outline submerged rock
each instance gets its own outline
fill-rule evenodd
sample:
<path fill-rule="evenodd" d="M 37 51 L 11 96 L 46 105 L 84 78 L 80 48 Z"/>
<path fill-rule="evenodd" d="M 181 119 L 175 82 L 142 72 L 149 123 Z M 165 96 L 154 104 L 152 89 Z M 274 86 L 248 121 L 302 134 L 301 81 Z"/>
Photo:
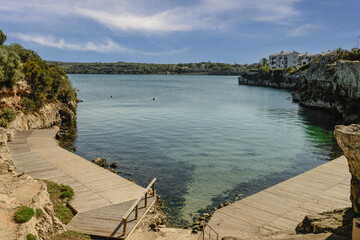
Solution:
<path fill-rule="evenodd" d="M 110 165 L 110 167 L 115 169 L 116 167 L 117 169 L 118 165 L 116 162 L 112 162 Z"/>
<path fill-rule="evenodd" d="M 97 165 L 104 168 L 108 168 L 109 164 L 107 162 L 105 158 L 95 158 L 92 162 Z"/>
<path fill-rule="evenodd" d="M 352 176 L 351 179 L 351 193 L 350 198 L 353 207 L 356 214 L 360 215 L 360 124 L 353 124 L 349 126 L 340 125 L 335 127 L 334 135 L 339 145 L 343 151 L 345 156 L 348 160 L 349 170 Z"/>

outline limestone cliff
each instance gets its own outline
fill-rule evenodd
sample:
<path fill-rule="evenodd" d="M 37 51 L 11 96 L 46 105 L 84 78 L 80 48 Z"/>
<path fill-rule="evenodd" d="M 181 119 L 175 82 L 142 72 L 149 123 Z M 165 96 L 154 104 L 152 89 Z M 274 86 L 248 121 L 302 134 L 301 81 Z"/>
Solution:
<path fill-rule="evenodd" d="M 349 170 L 352 176 L 351 181 L 351 193 L 350 198 L 354 210 L 357 215 L 360 215 L 360 125 L 356 124 L 353 124 L 349 126 L 340 125 L 335 127 L 334 135 L 339 145 L 343 151 L 348 161 L 349 166 Z"/>
<path fill-rule="evenodd" d="M 71 101 L 64 103 L 59 101 L 55 101 L 48 103 L 44 104 L 41 108 L 35 111 L 29 112 L 25 114 L 22 110 L 21 102 L 21 98 L 28 95 L 30 93 L 31 89 L 27 82 L 24 80 L 17 82 L 11 89 L 3 87 L 0 92 L 0 108 L 5 108 L 9 107 L 16 110 L 16 118 L 9 125 L 9 129 L 22 130 L 27 130 L 36 128 L 40 128 L 49 127 L 62 121 L 72 120 L 76 120 L 76 107 L 77 103 L 75 101 Z"/>
<path fill-rule="evenodd" d="M 241 85 L 259 86 L 286 89 L 295 90 L 300 88 L 303 78 L 303 74 L 296 74 L 290 75 L 292 74 L 285 73 L 281 70 L 274 70 L 269 72 L 255 71 L 244 72 L 238 79 L 238 83 Z"/>
<path fill-rule="evenodd" d="M 11 158 L 10 150 L 7 143 L 12 140 L 16 131 L 37 128 L 49 127 L 62 121 L 75 119 L 76 102 L 72 101 L 66 104 L 59 101 L 55 101 L 46 104 L 38 110 L 25 114 L 21 109 L 21 97 L 29 92 L 29 87 L 25 81 L 20 81 L 11 89 L 7 89 L 3 88 L 0 92 L 1 97 L 0 102 L 0 108 L 11 108 L 16 110 L 16 118 L 10 123 L 8 128 L 0 128 L 0 228 L 0 239 L 26 239 L 27 234 L 33 234 L 38 239 L 45 240 L 55 233 L 61 232 L 65 230 L 65 226 L 55 217 L 54 208 L 50 200 L 45 183 L 33 179 L 28 175 L 21 173 L 17 173 Z M 15 223 L 14 218 L 14 214 L 18 207 L 24 205 L 42 212 L 41 216 L 31 218 L 28 222 L 21 224 Z"/>
<path fill-rule="evenodd" d="M 315 62 L 311 64 L 308 70 L 304 75 L 304 80 L 298 90 L 293 93 L 293 97 L 295 101 L 299 101 L 301 104 L 312 107 L 327 109 L 337 113 L 341 114 L 345 122 L 360 122 L 360 61 L 338 61 L 335 63 L 327 63 Z"/>
<path fill-rule="evenodd" d="M 266 73 L 259 71 L 245 73 L 239 77 L 239 84 L 263 86 L 289 89 L 293 91 L 293 100 L 298 102 L 303 105 L 310 107 L 325 109 L 340 114 L 345 122 L 360 122 L 360 61 L 348 61 L 340 60 L 335 62 L 332 57 L 324 57 L 310 64 L 307 69 L 291 74 L 284 73 L 280 70 L 276 70 Z"/>

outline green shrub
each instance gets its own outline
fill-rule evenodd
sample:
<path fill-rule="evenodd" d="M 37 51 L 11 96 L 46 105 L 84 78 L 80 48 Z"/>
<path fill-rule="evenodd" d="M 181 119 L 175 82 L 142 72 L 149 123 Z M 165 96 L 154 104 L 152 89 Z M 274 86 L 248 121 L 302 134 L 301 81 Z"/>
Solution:
<path fill-rule="evenodd" d="M 16 115 L 14 109 L 10 108 L 5 108 L 1 110 L 3 112 L 0 115 L 0 127 L 8 127 L 8 124 L 15 119 Z"/>
<path fill-rule="evenodd" d="M 46 183 L 48 192 L 51 200 L 54 206 L 55 216 L 61 221 L 66 224 L 74 217 L 74 214 L 71 209 L 66 206 L 66 203 L 71 200 L 71 199 L 74 195 L 74 192 L 72 188 L 68 186 L 64 185 L 60 185 L 54 182 L 46 180 L 42 180 Z"/>
<path fill-rule="evenodd" d="M 65 199 L 63 198 L 67 198 L 67 201 L 69 201 L 73 198 L 74 194 L 74 192 L 72 188 L 66 185 L 61 185 L 61 189 L 60 187 L 61 193 L 60 198 Z"/>
<path fill-rule="evenodd" d="M 7 85 L 7 86 L 11 86 L 23 77 L 21 60 L 20 58 L 14 51 L 6 49 L 6 47 L 2 46 L 0 46 L 0 86 Z"/>
<path fill-rule="evenodd" d="M 36 236 L 32 234 L 28 234 L 26 237 L 26 240 L 36 240 Z"/>
<path fill-rule="evenodd" d="M 39 208 L 38 207 L 35 211 L 36 215 L 35 213 L 36 217 L 37 218 L 41 218 L 44 214 L 43 210 Z"/>
<path fill-rule="evenodd" d="M 295 72 L 297 70 L 292 67 L 288 67 L 290 68 L 285 69 L 285 73 L 291 74 Z"/>
<path fill-rule="evenodd" d="M 15 222 L 20 223 L 24 223 L 28 221 L 33 217 L 35 213 L 33 209 L 26 206 L 21 206 L 15 213 L 15 214 L 14 218 Z"/>
<path fill-rule="evenodd" d="M 65 224 L 69 223 L 74 216 L 71 210 L 66 206 L 61 203 L 56 203 L 54 207 L 55 215 L 59 220 Z"/>

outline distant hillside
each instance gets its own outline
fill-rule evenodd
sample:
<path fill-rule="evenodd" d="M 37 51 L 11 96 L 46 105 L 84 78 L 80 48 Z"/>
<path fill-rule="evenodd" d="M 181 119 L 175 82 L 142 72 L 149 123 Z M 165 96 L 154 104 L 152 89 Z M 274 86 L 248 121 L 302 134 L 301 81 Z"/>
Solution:
<path fill-rule="evenodd" d="M 167 64 L 132 63 L 121 62 L 111 63 L 79 63 L 55 62 L 69 74 L 188 74 L 211 75 L 238 75 L 248 69 L 256 67 L 259 64 L 245 65 L 236 64 L 214 63 L 209 62 L 193 63 Z"/>

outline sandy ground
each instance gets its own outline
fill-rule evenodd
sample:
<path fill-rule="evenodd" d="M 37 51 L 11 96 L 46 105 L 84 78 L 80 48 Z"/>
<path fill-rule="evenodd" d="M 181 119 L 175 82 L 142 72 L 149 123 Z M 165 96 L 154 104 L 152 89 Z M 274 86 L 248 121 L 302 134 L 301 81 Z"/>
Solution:
<path fill-rule="evenodd" d="M 145 240 L 143 239 L 150 240 L 197 240 L 200 238 L 200 234 L 191 234 L 191 230 L 187 229 L 169 228 L 160 228 L 158 233 L 151 230 L 150 231 L 140 228 L 135 231 L 127 240 Z"/>
<path fill-rule="evenodd" d="M 19 225 L 20 224 L 15 223 L 13 219 L 17 207 L 23 205 L 31 205 L 32 199 L 40 190 L 41 185 L 37 182 L 32 180 L 28 180 L 26 176 L 18 177 L 11 176 L 10 174 L 0 174 L 0 236 L 0 240 L 16 239 L 16 231 Z"/>

